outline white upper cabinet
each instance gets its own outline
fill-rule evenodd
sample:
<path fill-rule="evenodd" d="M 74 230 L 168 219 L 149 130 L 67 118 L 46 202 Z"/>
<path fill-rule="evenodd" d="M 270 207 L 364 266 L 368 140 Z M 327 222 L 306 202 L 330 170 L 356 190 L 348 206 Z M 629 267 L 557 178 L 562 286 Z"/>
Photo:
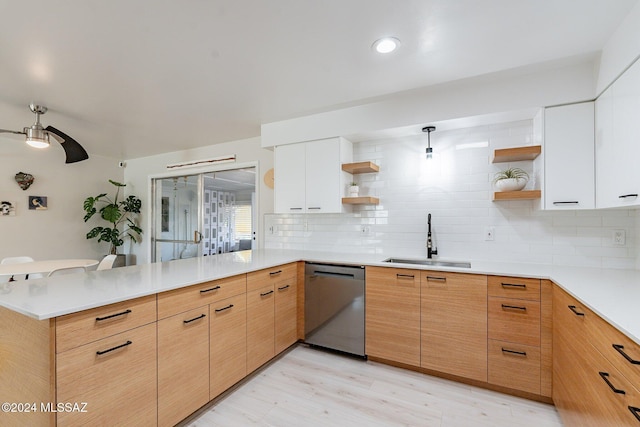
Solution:
<path fill-rule="evenodd" d="M 600 208 L 640 206 L 640 168 L 638 164 L 640 153 L 640 63 L 636 62 L 597 99 L 596 107 L 596 207 Z"/>
<path fill-rule="evenodd" d="M 327 139 L 280 146 L 275 146 L 275 213 L 339 213 L 345 210 L 342 203 L 342 198 L 351 175 L 341 170 L 341 165 L 352 161 L 352 144 L 343 138 L 338 137 Z"/>
<path fill-rule="evenodd" d="M 585 102 L 576 104 L 545 108 L 544 113 L 544 187 L 543 208 L 547 210 L 572 209 L 591 209 L 595 208 L 594 139 L 594 102 Z"/>

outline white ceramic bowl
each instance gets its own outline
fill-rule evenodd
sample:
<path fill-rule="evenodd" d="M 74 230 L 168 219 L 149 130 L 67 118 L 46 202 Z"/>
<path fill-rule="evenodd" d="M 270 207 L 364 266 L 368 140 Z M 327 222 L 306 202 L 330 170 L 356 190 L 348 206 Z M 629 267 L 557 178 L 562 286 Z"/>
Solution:
<path fill-rule="evenodd" d="M 526 185 L 528 181 L 527 179 L 523 178 L 518 179 L 514 178 L 506 178 L 508 179 L 503 179 L 496 181 L 495 185 L 498 191 L 518 191 L 523 189 Z"/>

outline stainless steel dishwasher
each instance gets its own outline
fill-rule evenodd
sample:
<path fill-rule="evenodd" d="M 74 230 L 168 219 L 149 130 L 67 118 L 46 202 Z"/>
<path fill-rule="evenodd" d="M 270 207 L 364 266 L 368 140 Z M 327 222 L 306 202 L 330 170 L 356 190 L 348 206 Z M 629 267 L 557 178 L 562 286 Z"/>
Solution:
<path fill-rule="evenodd" d="M 365 357 L 365 272 L 364 267 L 327 264 L 306 263 L 305 270 L 305 342 L 309 344 Z"/>

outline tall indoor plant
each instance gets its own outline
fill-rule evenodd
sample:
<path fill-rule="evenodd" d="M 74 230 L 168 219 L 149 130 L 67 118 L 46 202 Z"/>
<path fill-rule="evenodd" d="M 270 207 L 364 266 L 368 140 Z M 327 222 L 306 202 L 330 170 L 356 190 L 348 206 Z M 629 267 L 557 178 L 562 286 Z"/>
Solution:
<path fill-rule="evenodd" d="M 105 241 L 110 243 L 110 254 L 118 254 L 118 248 L 124 244 L 124 238 L 129 237 L 133 242 L 137 242 L 141 239 L 142 229 L 134 222 L 140 212 L 142 202 L 138 197 L 131 195 L 119 201 L 120 189 L 127 185 L 111 180 L 108 181 L 116 187 L 115 195 L 111 198 L 107 196 L 107 193 L 102 193 L 95 197 L 88 197 L 84 202 L 84 209 L 86 213 L 83 220 L 87 222 L 94 214 L 99 213 L 101 218 L 109 223 L 109 226 L 97 226 L 90 230 L 86 235 L 86 239 L 98 238 L 98 242 Z"/>

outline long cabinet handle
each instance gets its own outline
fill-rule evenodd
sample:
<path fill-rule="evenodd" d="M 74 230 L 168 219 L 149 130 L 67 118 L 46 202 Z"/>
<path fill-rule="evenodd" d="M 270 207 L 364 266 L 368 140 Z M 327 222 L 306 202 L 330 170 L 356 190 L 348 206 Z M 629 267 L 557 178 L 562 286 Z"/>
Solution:
<path fill-rule="evenodd" d="M 260 296 L 263 297 L 264 297 L 273 293 L 275 292 L 272 290 L 271 290 L 265 293 L 260 293 Z"/>
<path fill-rule="evenodd" d="M 502 282 L 501 285 L 504 288 L 513 288 L 525 290 L 527 287 L 527 285 L 525 284 L 520 284 L 506 283 Z"/>
<path fill-rule="evenodd" d="M 599 372 L 600 376 L 611 389 L 614 393 L 621 394 L 626 394 L 625 390 L 619 389 L 618 389 L 610 382 L 609 378 L 608 378 L 610 374 L 606 372 Z"/>
<path fill-rule="evenodd" d="M 568 308 L 575 314 L 579 316 L 584 316 L 585 314 L 581 312 L 578 312 L 575 305 L 569 305 Z"/>
<path fill-rule="evenodd" d="M 102 317 L 96 317 L 95 320 L 97 322 L 102 321 L 113 318 L 125 315 L 133 312 L 132 311 L 131 309 L 130 309 L 125 310 L 125 311 Z"/>
<path fill-rule="evenodd" d="M 638 421 L 640 421 L 640 408 L 632 406 L 628 406 L 628 408 Z"/>
<path fill-rule="evenodd" d="M 109 349 L 100 351 L 96 351 L 97 356 L 98 355 L 102 355 L 130 345 L 132 344 L 132 341 L 129 340 L 124 343 L 120 345 L 113 347 Z"/>
<path fill-rule="evenodd" d="M 618 197 L 622 199 L 629 198 L 637 198 L 638 196 L 638 194 L 637 193 L 634 193 L 630 194 L 621 195 Z"/>
<path fill-rule="evenodd" d="M 446 282 L 446 277 L 430 276 L 426 276 L 426 279 L 429 281 L 433 281 Z"/>
<path fill-rule="evenodd" d="M 222 308 L 216 309 L 215 310 L 216 314 L 217 313 L 233 308 L 234 306 L 233 304 L 229 304 L 228 306 Z"/>
<path fill-rule="evenodd" d="M 298 207 L 292 207 L 288 209 L 292 210 L 301 210 L 304 208 Z"/>
<path fill-rule="evenodd" d="M 414 279 L 415 277 L 414 275 L 406 274 L 396 274 L 397 278 L 400 279 Z"/>
<path fill-rule="evenodd" d="M 515 310 L 526 311 L 527 309 L 526 307 L 520 306 L 515 306 L 511 305 L 501 304 L 502 309 L 505 310 Z"/>
<path fill-rule="evenodd" d="M 579 204 L 579 202 L 577 201 L 557 201 L 552 203 L 555 205 L 566 205 L 570 204 L 572 205 Z"/>
<path fill-rule="evenodd" d="M 217 290 L 218 290 L 222 287 L 218 285 L 218 286 L 213 287 L 211 288 L 200 290 L 199 292 L 202 294 L 210 292 Z"/>
<path fill-rule="evenodd" d="M 612 347 L 622 355 L 626 360 L 632 364 L 639 365 L 640 365 L 640 361 L 639 360 L 635 360 L 628 355 L 624 352 L 624 346 L 619 344 L 612 344 Z"/>
<path fill-rule="evenodd" d="M 311 210 L 321 210 L 321 207 L 309 207 L 306 209 Z"/>
<path fill-rule="evenodd" d="M 281 291 L 288 289 L 290 286 L 291 285 L 286 285 L 282 287 L 278 287 L 278 290 Z"/>
<path fill-rule="evenodd" d="M 269 275 L 272 276 L 277 275 L 282 273 L 282 270 L 276 270 L 278 271 L 270 272 Z"/>
<path fill-rule="evenodd" d="M 196 317 L 189 320 L 184 320 L 183 322 L 184 324 L 188 324 L 195 321 L 203 318 L 206 317 L 206 314 L 201 314 L 201 315 Z"/>
<path fill-rule="evenodd" d="M 518 351 L 501 348 L 501 351 L 504 353 L 512 354 L 526 357 L 527 353 L 525 352 Z"/>

